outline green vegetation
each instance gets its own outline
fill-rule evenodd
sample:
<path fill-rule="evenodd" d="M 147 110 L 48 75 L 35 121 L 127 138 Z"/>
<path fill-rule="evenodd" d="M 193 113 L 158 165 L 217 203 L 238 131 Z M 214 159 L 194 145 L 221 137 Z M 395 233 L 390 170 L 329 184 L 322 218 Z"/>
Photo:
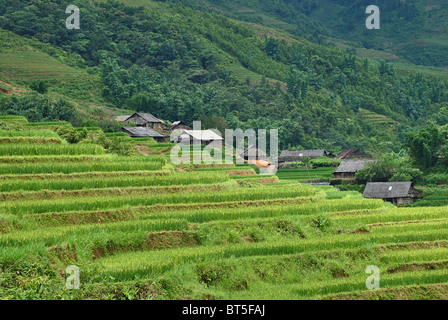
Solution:
<path fill-rule="evenodd" d="M 382 182 L 407 181 L 420 182 L 423 174 L 421 170 L 413 167 L 409 157 L 402 153 L 396 154 L 392 153 L 390 154 L 386 154 L 375 160 L 367 164 L 365 168 L 360 170 L 356 174 L 356 182 L 363 184 L 367 182 Z"/>
<path fill-rule="evenodd" d="M 338 191 L 331 186 L 306 186 L 296 182 L 309 178 L 308 172 L 319 172 L 322 179 L 334 169 L 330 160 L 329 166 L 312 169 L 279 171 L 280 181 L 274 176 L 258 176 L 250 165 L 182 165 L 176 168 L 168 162 L 166 155 L 119 156 L 96 152 L 101 146 L 85 144 L 36 145 L 20 141 L 13 150 L 5 143 L 0 144 L 3 154 L 0 158 L 0 257 L 1 277 L 0 296 L 10 299 L 325 299 L 337 299 L 345 295 L 369 298 L 371 293 L 365 291 L 366 265 L 379 265 L 381 273 L 381 291 L 391 288 L 400 292 L 414 286 L 433 285 L 445 282 L 447 252 L 447 206 L 441 200 L 447 198 L 443 189 L 427 189 L 422 205 L 434 207 L 396 207 L 377 199 L 364 199 L 357 191 Z M 1 130 L 0 136 L 12 138 L 55 138 L 53 130 Z M 69 291 L 64 286 L 64 270 L 69 265 L 77 265 L 81 270 L 81 290 Z M 80 154 L 67 154 L 57 149 L 62 146 Z M 38 151 L 47 155 L 36 155 L 36 149 L 42 146 L 51 148 Z"/>
<path fill-rule="evenodd" d="M 446 66 L 446 43 L 443 30 L 426 37 L 428 31 L 434 31 L 431 21 L 445 27 L 445 3 L 435 0 L 428 8 L 418 1 L 378 1 L 390 14 L 384 18 L 382 31 L 367 34 L 352 26 L 365 21 L 364 1 L 314 1 L 264 0 L 232 1 L 72 0 L 81 10 L 83 28 L 67 31 L 64 0 L 0 0 L 0 298 L 5 299 L 357 299 L 433 298 L 420 292 L 438 285 L 439 297 L 447 297 L 448 241 L 447 164 L 448 79 L 439 66 Z M 261 176 L 255 164 L 184 164 L 176 166 L 169 161 L 174 143 L 157 143 L 151 138 L 131 139 L 112 116 L 134 111 L 149 112 L 169 123 L 178 119 L 190 125 L 200 118 L 204 128 L 279 129 L 279 149 L 324 148 L 333 154 L 344 148 L 358 148 L 380 158 L 356 174 L 358 183 L 373 181 L 413 181 L 425 196 L 413 204 L 397 208 L 382 200 L 362 198 L 359 185 L 312 186 L 303 182 L 328 182 L 340 159 L 305 159 L 271 176 Z M 81 290 L 69 291 L 64 285 L 67 265 L 77 265 L 81 271 Z M 366 266 L 377 265 L 381 273 L 381 290 L 366 291 Z M 414 68 L 409 61 L 432 67 Z M 341 50 L 325 40 L 332 37 Z M 357 54 L 377 60 L 360 59 Z M 394 29 L 393 37 L 384 33 Z M 196 151 L 187 151 L 192 158 Z"/>
<path fill-rule="evenodd" d="M 8 155 L 12 156 L 35 155 L 91 155 L 104 154 L 104 149 L 100 146 L 92 144 L 92 145 L 87 144 L 69 145 L 64 144 L 58 145 L 51 145 L 21 144 L 15 145 L 7 144 L 2 144 L 0 147 L 0 156 L 6 156 Z"/>
<path fill-rule="evenodd" d="M 414 206 L 418 207 L 422 206 L 426 207 L 431 206 L 433 207 L 438 206 L 444 206 L 448 205 L 448 188 L 446 187 L 425 187 L 423 190 L 423 198 L 418 200 L 410 206 Z"/>
<path fill-rule="evenodd" d="M 279 170 L 276 174 L 281 180 L 296 180 L 302 182 L 311 181 L 309 182 L 329 181 L 333 176 L 333 172 L 336 168 L 328 167 L 321 167 L 323 168 L 309 169 L 283 169 Z"/>
<path fill-rule="evenodd" d="M 83 15 L 84 23 L 95 27 L 69 31 L 59 22 L 67 17 L 63 9 L 51 10 L 64 7 L 60 0 L 46 0 L 37 2 L 4 0 L 0 13 L 0 27 L 14 32 L 1 31 L 3 43 L 11 43 L 7 50 L 15 50 L 17 46 L 28 52 L 35 52 L 26 60 L 35 67 L 53 65 L 55 69 L 53 78 L 48 80 L 48 92 L 44 94 L 29 92 L 35 81 L 21 75 L 12 56 L 5 56 L 5 65 L 1 69 L 6 71 L 4 80 L 0 80 L 12 86 L 11 93 L 0 101 L 2 113 L 27 114 L 34 121 L 66 120 L 78 126 L 100 126 L 104 131 L 113 132 L 119 131 L 119 125 L 110 120 L 112 109 L 106 109 L 104 105 L 150 112 L 162 119 L 172 121 L 180 119 L 190 125 L 193 120 L 202 119 L 206 127 L 227 128 L 279 129 L 280 148 L 324 148 L 334 153 L 343 148 L 356 147 L 373 154 L 388 151 L 399 151 L 400 145 L 405 139 L 402 133 L 429 120 L 444 123 L 447 81 L 445 76 L 429 75 L 400 70 L 383 62 L 376 64 L 357 58 L 353 54 L 324 44 L 316 44 L 295 36 L 254 23 L 243 23 L 215 14 L 201 12 L 181 5 L 150 1 L 107 1 L 95 2 L 80 0 L 73 2 L 89 14 Z M 323 30 L 302 12 L 303 19 L 298 28 L 306 33 Z M 274 9 L 281 4 L 268 4 L 261 0 L 266 10 Z M 18 99 L 13 93 L 16 85 L 23 91 Z M 303 5 L 289 4 L 285 7 L 295 11 Z M 255 2 L 249 1 L 247 8 L 256 9 Z M 298 23 L 297 16 L 290 16 L 290 23 Z M 25 27 L 31 19 L 34 28 Z M 65 82 L 68 74 L 74 83 Z M 282 14 L 290 15 L 285 9 L 281 9 Z M 229 4 L 230 9 L 241 4 Z M 118 24 L 121 28 L 108 28 Z M 24 39 L 34 36 L 37 40 Z M 54 112 L 42 113 L 48 109 Z"/>
<path fill-rule="evenodd" d="M 192 0 L 181 0 L 180 2 L 198 9 L 222 13 L 237 19 L 285 30 L 291 34 L 305 37 L 312 41 L 323 43 L 330 41 L 345 49 L 353 50 L 361 56 L 377 59 L 387 58 L 391 60 L 430 66 L 446 67 L 447 63 L 448 42 L 445 34 L 448 24 L 447 16 L 448 6 L 445 1 L 441 0 L 428 1 L 424 0 L 378 0 L 370 3 L 360 0 L 306 1 L 298 1 L 282 0 L 274 2 L 267 0 L 207 0 L 204 6 L 204 1 Z M 377 5 L 381 12 L 381 30 L 372 30 L 365 29 L 365 21 L 368 16 L 365 12 L 367 7 L 372 4 Z M 137 1 L 126 0 L 130 4 Z M 180 0 L 172 0 L 174 4 Z"/>

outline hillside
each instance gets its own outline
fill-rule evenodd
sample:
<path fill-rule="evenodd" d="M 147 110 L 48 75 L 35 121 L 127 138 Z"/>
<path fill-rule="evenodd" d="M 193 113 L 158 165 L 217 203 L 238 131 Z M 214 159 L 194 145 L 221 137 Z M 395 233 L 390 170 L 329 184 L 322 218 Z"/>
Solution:
<path fill-rule="evenodd" d="M 99 76 L 89 73 L 81 56 L 67 52 L 36 40 L 28 39 L 17 35 L 12 32 L 0 29 L 0 91 L 5 99 L 14 94 L 21 97 L 29 95 L 34 91 L 29 88 L 33 82 L 43 81 L 48 84 L 46 95 L 50 100 L 62 99 L 77 109 L 82 117 L 93 117 L 99 119 L 106 117 L 111 117 L 117 113 L 116 108 L 105 107 L 105 102 L 101 95 L 102 82 Z M 40 119 L 44 120 L 60 120 L 58 119 Z"/>
<path fill-rule="evenodd" d="M 446 77 L 399 70 L 384 62 L 377 65 L 334 47 L 316 44 L 299 37 L 255 23 L 245 23 L 182 6 L 151 1 L 133 0 L 100 2 L 78 0 L 73 2 L 81 8 L 84 28 L 69 31 L 61 21 L 67 16 L 63 10 L 63 4 L 60 0 L 30 1 L 5 1 L 0 11 L 0 27 L 13 31 L 19 39 L 36 37 L 42 52 L 29 56 L 30 62 L 25 73 L 14 68 L 14 62 L 5 47 L 6 64 L 1 65 L 4 82 L 28 91 L 33 83 L 26 73 L 49 71 L 50 83 L 49 91 L 39 97 L 73 99 L 86 120 L 89 114 L 111 119 L 110 107 L 121 108 L 125 115 L 130 109 L 152 113 L 168 121 L 182 120 L 187 123 L 200 118 L 205 127 L 229 128 L 280 129 L 280 147 L 323 148 L 336 152 L 343 148 L 356 147 L 375 153 L 399 149 L 402 133 L 429 120 L 444 123 L 447 114 L 442 108 L 448 99 Z M 11 101 L 2 98 L 3 112 L 27 115 L 28 101 Z M 366 110 L 389 120 L 382 122 L 374 121 L 358 110 Z M 59 73 L 68 75 L 75 85 L 55 78 Z M 35 21 L 34 28 L 24 28 L 30 17 Z M 41 119 L 49 121 L 70 119 Z M 16 70 L 12 78 L 7 75 Z M 73 58 L 59 59 L 65 56 Z"/>
<path fill-rule="evenodd" d="M 448 26 L 448 4 L 443 0 L 376 0 L 372 1 L 358 0 L 306 0 L 298 1 L 282 0 L 278 1 L 260 0 L 246 0 L 242 1 L 224 0 L 180 0 L 182 3 L 203 10 L 222 13 L 237 19 L 261 24 L 285 30 L 295 35 L 303 36 L 312 41 L 323 42 L 328 39 L 338 45 L 348 41 L 350 48 L 356 48 L 360 56 L 366 56 L 366 50 L 371 50 L 385 57 L 398 57 L 401 63 L 409 63 L 429 66 L 446 67 L 448 63 L 448 44 L 446 34 Z M 365 28 L 365 21 L 367 17 L 365 11 L 368 5 L 377 5 L 381 11 L 381 29 L 372 31 Z M 179 0 L 173 0 L 176 4 Z M 375 55 L 369 54 L 369 58 Z"/>
<path fill-rule="evenodd" d="M 339 191 L 331 186 L 307 186 L 297 182 L 298 177 L 281 181 L 275 176 L 260 176 L 248 165 L 188 165 L 174 166 L 154 141 L 146 141 L 149 150 L 160 151 L 149 155 L 118 156 L 94 142 L 70 144 L 53 130 L 68 124 L 29 123 L 23 118 L 1 117 L 0 123 L 11 126 L 15 130 L 0 130 L 0 265 L 0 297 L 7 300 L 20 299 L 76 300 L 80 299 L 117 300 L 144 300 L 239 299 L 250 300 L 305 299 L 447 299 L 447 247 L 448 226 L 446 207 L 397 208 L 379 199 L 367 199 L 352 191 Z M 377 266 L 381 275 L 380 289 L 366 290 L 367 266 Z M 73 265 L 79 269 L 79 288 L 73 280 Z M 103 135 L 99 128 L 91 128 L 89 134 Z M 119 138 L 134 143 L 142 143 L 125 135 Z"/>
<path fill-rule="evenodd" d="M 435 13 L 446 9 L 442 2 L 382 1 L 384 29 L 366 42 L 364 31 L 349 27 L 358 22 L 358 9 L 368 1 L 266 0 L 70 0 L 80 8 L 81 29 L 66 29 L 66 0 L 0 0 L 0 300 L 180 300 L 177 306 L 158 305 L 163 313 L 179 319 L 180 306 L 205 303 L 190 300 L 315 300 L 448 299 L 448 78 L 444 54 L 445 18 Z M 202 144 L 195 148 L 172 142 L 148 128 L 126 128 L 112 117 L 137 112 L 153 114 L 140 114 L 126 127 L 144 123 L 167 134 L 201 119 L 203 129 L 278 129 L 279 149 L 326 149 L 286 151 L 272 164 L 272 145 L 257 151 L 258 161 L 247 159 L 250 147 L 241 153 L 238 147 L 222 150 L 213 132 L 182 131 L 177 137 Z M 423 46 L 409 47 L 412 32 L 422 39 L 431 33 L 434 37 Z M 268 318 L 282 318 L 270 308 Z M 390 38 L 380 32 L 393 33 L 393 26 L 400 28 Z M 428 15 L 442 27 L 436 30 Z M 410 24 L 420 20 L 420 29 Z"/>

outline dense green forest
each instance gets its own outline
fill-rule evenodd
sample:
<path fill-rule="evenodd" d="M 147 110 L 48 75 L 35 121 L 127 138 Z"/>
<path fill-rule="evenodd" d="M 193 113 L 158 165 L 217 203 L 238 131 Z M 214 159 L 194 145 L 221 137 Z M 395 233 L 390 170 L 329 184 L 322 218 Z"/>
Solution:
<path fill-rule="evenodd" d="M 315 42 L 325 42 L 327 37 L 333 37 L 349 41 L 356 47 L 381 50 L 386 50 L 412 63 L 430 66 L 446 67 L 448 63 L 448 43 L 446 37 L 446 32 L 448 25 L 448 3 L 443 0 L 304 0 L 297 1 L 287 0 L 272 1 L 268 0 L 211 0 L 203 1 L 195 0 L 167 0 L 173 2 L 180 2 L 193 7 L 215 12 L 221 12 L 229 16 L 242 20 L 259 23 L 283 29 L 295 35 L 301 36 Z M 380 8 L 381 26 L 380 30 L 367 30 L 364 25 L 367 17 L 366 8 L 371 5 L 376 5 Z M 204 6 L 205 1 L 208 6 Z"/>
<path fill-rule="evenodd" d="M 344 51 L 335 47 L 311 42 L 304 37 L 294 36 L 274 37 L 267 32 L 261 35 L 248 26 L 219 14 L 202 12 L 179 3 L 166 3 L 147 1 L 99 1 L 75 0 L 70 2 L 81 9 L 81 30 L 69 30 L 65 28 L 66 4 L 63 0 L 0 0 L 0 28 L 11 31 L 20 37 L 37 39 L 35 47 L 68 66 L 85 74 L 73 86 L 42 80 L 18 80 L 3 74 L 1 79 L 30 90 L 20 96 L 0 95 L 0 105 L 4 114 L 32 115 L 33 121 L 70 120 L 89 117 L 88 108 L 76 116 L 71 101 L 92 101 L 93 97 L 84 97 L 82 88 L 75 87 L 85 79 L 99 88 L 95 103 L 123 109 L 150 112 L 162 119 L 170 121 L 181 120 L 187 123 L 200 119 L 206 127 L 227 128 L 279 129 L 280 148 L 324 148 L 337 153 L 341 148 L 356 147 L 374 153 L 399 150 L 405 141 L 405 134 L 430 120 L 439 125 L 448 123 L 448 78 L 400 70 L 385 61 L 375 64 L 365 59 L 359 59 L 350 50 Z M 317 22 L 309 24 L 304 19 L 303 31 L 324 32 L 326 27 Z M 8 47 L 8 43 L 0 43 L 0 49 Z M 310 39 L 309 35 L 297 33 Z"/>

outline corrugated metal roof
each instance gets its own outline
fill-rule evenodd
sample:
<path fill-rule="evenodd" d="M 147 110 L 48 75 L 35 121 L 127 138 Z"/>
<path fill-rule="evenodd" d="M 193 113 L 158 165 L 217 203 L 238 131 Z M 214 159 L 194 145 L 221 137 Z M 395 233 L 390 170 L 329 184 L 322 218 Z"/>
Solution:
<path fill-rule="evenodd" d="M 119 115 L 121 116 L 116 116 L 113 118 L 117 121 L 124 121 L 130 117 L 130 115 Z"/>
<path fill-rule="evenodd" d="M 374 158 L 370 155 L 358 149 L 345 149 L 341 151 L 336 157 L 342 159 L 370 159 Z"/>
<path fill-rule="evenodd" d="M 338 167 L 334 172 L 335 173 L 355 173 L 362 169 L 364 169 L 369 163 L 373 161 L 374 160 L 343 160 Z"/>
<path fill-rule="evenodd" d="M 149 113 L 136 113 L 144 119 L 149 122 L 159 122 L 161 123 L 162 121 L 151 114 Z"/>
<path fill-rule="evenodd" d="M 142 118 L 146 121 L 152 123 L 163 123 L 163 121 L 162 121 L 151 114 L 149 113 L 134 113 L 134 114 L 130 116 L 125 120 L 127 120 L 132 117 L 136 115 L 140 116 Z"/>
<path fill-rule="evenodd" d="M 135 137 L 149 137 L 160 138 L 164 138 L 164 136 L 156 131 L 150 128 L 146 127 L 123 127 L 122 129 L 130 134 Z"/>
<path fill-rule="evenodd" d="M 186 136 L 190 136 L 197 140 L 204 141 L 223 140 L 223 138 L 212 130 L 183 130 L 179 137 L 181 139 Z"/>
<path fill-rule="evenodd" d="M 316 158 L 328 155 L 324 149 L 315 149 L 313 150 L 283 150 L 279 156 L 279 160 L 283 160 L 298 159 L 303 157 Z"/>
<path fill-rule="evenodd" d="M 249 145 L 240 155 L 241 157 L 246 158 L 250 156 L 260 159 L 265 159 L 267 158 L 267 154 L 262 150 L 258 148 L 255 147 L 255 145 Z"/>

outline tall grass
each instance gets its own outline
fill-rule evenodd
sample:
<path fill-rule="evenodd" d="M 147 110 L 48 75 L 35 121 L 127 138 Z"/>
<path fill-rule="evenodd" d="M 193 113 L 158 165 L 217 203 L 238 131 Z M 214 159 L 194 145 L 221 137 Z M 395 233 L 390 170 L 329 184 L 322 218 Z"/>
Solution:
<path fill-rule="evenodd" d="M 26 124 L 26 127 L 51 127 L 63 125 L 70 125 L 70 123 L 66 121 L 54 121 L 52 122 L 30 122 Z"/>
<path fill-rule="evenodd" d="M 275 188 L 266 187 L 253 190 L 251 189 L 246 189 L 218 192 L 201 192 L 190 194 L 167 194 L 127 197 L 92 197 L 76 199 L 67 198 L 65 199 L 34 201 L 26 201 L 4 202 L 0 205 L 0 213 L 11 214 L 34 214 L 50 212 L 81 211 L 109 209 L 130 206 L 148 206 L 158 204 L 181 204 L 211 202 L 218 202 L 241 201 L 256 200 L 268 198 L 272 199 L 291 198 L 306 196 L 312 196 L 315 189 L 304 187 L 283 188 L 279 187 Z"/>
<path fill-rule="evenodd" d="M 106 153 L 101 146 L 92 144 L 81 144 L 71 145 L 67 144 L 55 145 L 44 145 L 22 144 L 16 145 L 0 145 L 0 156 L 12 156 L 35 155 L 98 155 Z"/>
<path fill-rule="evenodd" d="M 22 130 L 18 131 L 8 130 L 0 130 L 0 137 L 40 137 L 55 138 L 59 138 L 59 136 L 56 132 L 49 130 Z"/>
<path fill-rule="evenodd" d="M 0 116 L 0 121 L 11 122 L 28 123 L 28 122 L 27 118 L 22 116 L 8 115 L 2 115 L 4 116 Z"/>
<path fill-rule="evenodd" d="M 43 179 L 39 178 L 21 179 L 11 179 L 0 181 L 0 192 L 28 191 L 49 190 L 72 190 L 123 187 L 158 186 L 181 185 L 218 183 L 224 182 L 230 180 L 227 174 L 218 172 L 214 173 L 198 173 L 194 175 L 186 173 L 178 173 L 174 175 L 160 175 L 144 174 L 131 176 L 126 172 L 118 176 L 106 177 L 102 176 L 86 178 L 87 177 L 73 178 L 65 178 L 53 179 L 50 177 Z"/>
<path fill-rule="evenodd" d="M 65 141 L 60 138 L 46 137 L 0 137 L 0 144 L 15 144 L 13 145 L 20 144 L 57 144 L 66 143 Z"/>
<path fill-rule="evenodd" d="M 262 242 L 258 243 L 249 243 L 235 244 L 224 246 L 212 246 L 191 248 L 175 249 L 167 251 L 151 252 L 126 253 L 101 259 L 102 261 L 101 265 L 110 273 L 122 279 L 131 279 L 137 274 L 152 272 L 162 272 L 176 265 L 184 263 L 191 263 L 197 261 L 216 261 L 232 257 L 261 256 L 268 256 L 291 254 L 306 252 L 312 252 L 326 250 L 347 249 L 369 244 L 372 239 L 367 235 L 335 235 L 316 239 L 288 240 L 283 240 L 271 243 Z M 415 240 L 420 240 L 432 239 L 448 235 L 448 230 L 437 230 L 424 233 L 416 234 L 412 232 L 405 232 L 398 234 L 398 238 L 404 242 Z M 373 240 L 385 240 L 389 239 L 395 235 L 388 234 Z M 364 284 L 366 278 L 364 274 Z"/>
<path fill-rule="evenodd" d="M 114 156 L 108 155 L 96 155 L 91 156 L 87 155 L 77 155 L 73 156 L 69 155 L 57 155 L 55 156 L 49 155 L 45 156 L 6 156 L 0 157 L 0 164 L 24 164 L 31 163 L 35 164 L 40 163 L 63 163 L 86 162 L 90 162 L 105 161 L 112 160 Z"/>
<path fill-rule="evenodd" d="M 62 173 L 66 174 L 80 172 L 102 172 L 117 171 L 160 170 L 165 164 L 166 160 L 162 158 L 160 159 L 148 160 L 144 161 L 140 160 L 128 161 L 103 161 L 76 163 L 42 163 L 38 165 L 33 163 L 17 164 L 0 164 L 0 174 L 30 174 L 53 173 Z"/>

